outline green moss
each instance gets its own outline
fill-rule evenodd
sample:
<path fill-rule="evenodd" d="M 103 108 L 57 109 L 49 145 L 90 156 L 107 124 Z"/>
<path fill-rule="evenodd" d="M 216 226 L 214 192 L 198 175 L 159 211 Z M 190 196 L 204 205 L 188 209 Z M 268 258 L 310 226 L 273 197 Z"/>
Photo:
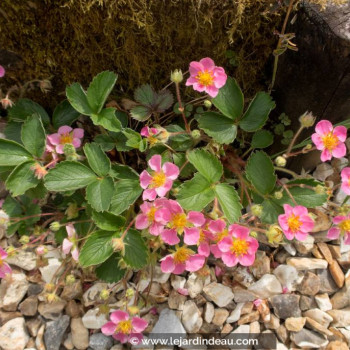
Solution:
<path fill-rule="evenodd" d="M 126 92 L 142 83 L 151 81 L 157 88 L 168 82 L 170 70 L 180 68 L 186 71 L 190 61 L 210 56 L 219 64 L 227 63 L 224 52 L 228 49 L 236 51 L 239 61 L 238 67 L 232 67 L 230 73 L 235 75 L 245 91 L 254 93 L 263 77 L 263 69 L 276 43 L 276 38 L 273 31 L 279 27 L 280 13 L 270 13 L 272 1 L 259 0 L 74 0 L 2 0 L 0 7 L 0 47 L 16 52 L 22 57 L 23 63 L 8 70 L 6 83 L 10 84 L 10 79 L 19 79 L 23 82 L 34 78 L 45 78 L 53 75 L 53 86 L 57 92 L 63 92 L 66 84 L 77 81 L 87 84 L 96 73 L 106 69 L 115 70 L 119 75 L 118 86 Z"/>

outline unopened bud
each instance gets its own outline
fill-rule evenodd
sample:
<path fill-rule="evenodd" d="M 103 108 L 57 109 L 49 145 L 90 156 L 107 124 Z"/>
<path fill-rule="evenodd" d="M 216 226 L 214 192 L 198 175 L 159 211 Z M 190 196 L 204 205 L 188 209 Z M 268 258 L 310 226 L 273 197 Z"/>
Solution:
<path fill-rule="evenodd" d="M 16 248 L 13 246 L 11 245 L 7 247 L 6 251 L 8 255 L 8 257 L 10 257 L 16 255 Z"/>
<path fill-rule="evenodd" d="M 251 237 L 256 238 L 258 237 L 258 233 L 255 231 L 251 231 L 250 234 Z"/>
<path fill-rule="evenodd" d="M 100 293 L 100 298 L 103 300 L 107 300 L 109 297 L 110 293 L 107 289 L 103 289 Z"/>
<path fill-rule="evenodd" d="M 70 274 L 66 276 L 66 283 L 67 285 L 71 285 L 75 283 L 76 279 L 75 279 L 74 275 Z"/>
<path fill-rule="evenodd" d="M 55 288 L 55 285 L 52 283 L 49 283 L 45 284 L 44 288 L 45 292 L 51 293 Z"/>
<path fill-rule="evenodd" d="M 283 192 L 281 191 L 278 191 L 274 192 L 274 197 L 277 199 L 281 199 L 283 196 Z"/>
<path fill-rule="evenodd" d="M 209 100 L 205 100 L 204 102 L 204 106 L 208 109 L 210 109 L 212 106 L 212 102 Z"/>
<path fill-rule="evenodd" d="M 259 217 L 262 215 L 263 209 L 262 205 L 256 204 L 255 204 L 251 206 L 251 211 L 254 216 Z"/>
<path fill-rule="evenodd" d="M 287 162 L 285 158 L 282 156 L 278 156 L 275 160 L 276 165 L 280 167 L 285 167 Z"/>
<path fill-rule="evenodd" d="M 192 131 L 191 134 L 192 138 L 195 140 L 196 140 L 200 139 L 201 135 L 201 134 L 200 130 L 196 129 Z"/>
<path fill-rule="evenodd" d="M 267 236 L 269 243 L 275 244 L 278 243 L 282 242 L 283 238 L 283 232 L 279 226 L 277 225 L 271 225 L 267 232 Z"/>
<path fill-rule="evenodd" d="M 170 80 L 175 83 L 181 83 L 183 79 L 183 74 L 181 70 L 180 69 L 176 69 L 172 72 L 171 73 Z"/>
<path fill-rule="evenodd" d="M 135 315 L 139 314 L 140 310 L 137 306 L 129 306 L 128 309 L 129 314 L 133 316 L 134 315 Z"/>
<path fill-rule="evenodd" d="M 315 121 L 316 118 L 313 116 L 311 112 L 305 112 L 301 117 L 300 115 L 299 121 L 302 126 L 306 128 L 310 127 L 314 125 Z"/>
<path fill-rule="evenodd" d="M 41 245 L 37 247 L 35 251 L 36 251 L 36 254 L 40 256 L 45 255 L 48 251 L 48 250 L 45 246 Z"/>
<path fill-rule="evenodd" d="M 61 226 L 59 222 L 57 221 L 55 221 L 51 223 L 50 226 L 51 231 L 56 232 L 60 229 Z"/>
<path fill-rule="evenodd" d="M 124 245 L 123 239 L 119 238 L 113 238 L 112 241 L 112 246 L 114 251 L 116 252 L 120 251 L 123 256 L 125 253 L 125 243 Z"/>
<path fill-rule="evenodd" d="M 23 235 L 19 240 L 20 243 L 23 244 L 28 244 L 30 240 L 30 237 L 26 235 Z"/>
<path fill-rule="evenodd" d="M 35 177 L 38 177 L 36 178 L 41 179 L 45 177 L 45 176 L 48 172 L 45 167 L 41 166 L 41 164 L 39 163 L 35 163 L 31 168 L 34 172 Z"/>
<path fill-rule="evenodd" d="M 6 109 L 13 106 L 13 101 L 10 100 L 8 96 L 4 97 L 6 98 L 1 99 L 1 101 L 0 102 L 3 108 Z"/>
<path fill-rule="evenodd" d="M 133 297 L 134 293 L 134 290 L 132 288 L 128 288 L 126 291 L 125 295 L 128 299 L 129 298 Z"/>
<path fill-rule="evenodd" d="M 48 303 L 52 303 L 59 300 L 59 297 L 54 293 L 50 293 L 46 294 L 46 299 Z"/>
<path fill-rule="evenodd" d="M 307 144 L 304 148 L 304 150 L 310 150 L 312 148 L 312 144 Z"/>

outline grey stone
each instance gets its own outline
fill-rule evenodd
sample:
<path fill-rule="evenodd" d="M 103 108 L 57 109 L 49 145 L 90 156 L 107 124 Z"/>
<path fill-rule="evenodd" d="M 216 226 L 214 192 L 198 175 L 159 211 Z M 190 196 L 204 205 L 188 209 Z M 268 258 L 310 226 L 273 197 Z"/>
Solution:
<path fill-rule="evenodd" d="M 95 333 L 90 336 L 89 347 L 94 350 L 108 350 L 112 348 L 113 344 L 113 338 L 109 336 L 105 336 L 104 334 L 100 333 Z"/>
<path fill-rule="evenodd" d="M 37 295 L 41 293 L 43 291 L 44 287 L 43 285 L 39 284 L 34 284 L 30 283 L 28 289 L 27 294 L 29 295 L 27 296 Z"/>
<path fill-rule="evenodd" d="M 283 293 L 282 292 L 282 288 L 281 284 L 278 280 L 275 275 L 270 274 L 266 274 L 258 281 L 253 284 L 249 287 L 248 288 L 249 290 L 255 292 L 255 293 L 258 297 L 262 299 L 266 299 L 274 295 Z"/>
<path fill-rule="evenodd" d="M 167 308 L 162 310 L 159 316 L 159 318 L 157 322 L 153 328 L 151 334 L 167 333 L 171 333 L 186 334 L 186 331 L 183 326 L 180 320 L 176 315 L 174 311 Z"/>
<path fill-rule="evenodd" d="M 291 339 L 295 342 L 295 344 L 302 348 L 318 348 L 326 346 L 328 344 L 328 340 L 323 336 L 317 333 L 304 328 L 302 330 L 298 332 L 291 335 Z"/>
<path fill-rule="evenodd" d="M 282 287 L 286 287 L 289 291 L 295 291 L 298 283 L 300 279 L 299 274 L 296 268 L 293 266 L 282 264 L 283 265 L 279 265 L 276 269 L 274 269 L 273 273 L 278 279 L 282 285 Z"/>
<path fill-rule="evenodd" d="M 60 260 L 56 258 L 51 258 L 49 259 L 48 260 L 48 265 L 40 268 L 39 269 L 42 275 L 42 279 L 47 283 L 51 283 L 51 281 L 57 271 L 61 266 L 62 264 Z"/>
<path fill-rule="evenodd" d="M 333 321 L 333 318 L 327 313 L 319 309 L 315 308 L 316 309 L 311 309 L 304 312 L 303 315 L 305 317 L 309 317 L 322 325 L 327 328 L 328 328 L 329 324 Z"/>
<path fill-rule="evenodd" d="M 63 337 L 70 323 L 70 319 L 68 315 L 64 315 L 58 319 L 54 321 L 51 321 L 46 324 L 46 328 L 45 332 L 44 337 L 46 348 L 46 350 L 59 350 L 63 339 Z"/>
<path fill-rule="evenodd" d="M 228 305 L 233 299 L 234 295 L 232 292 L 231 288 L 228 287 L 218 283 L 214 282 L 206 286 L 203 290 L 206 297 L 220 307 L 224 307 Z"/>
<path fill-rule="evenodd" d="M 319 293 L 323 293 L 332 294 L 337 291 L 339 289 L 335 283 L 328 269 L 324 269 L 326 270 L 316 270 L 316 272 L 320 279 L 320 286 Z"/>
<path fill-rule="evenodd" d="M 100 312 L 99 308 L 95 308 L 87 311 L 85 315 L 82 317 L 82 321 L 85 327 L 89 329 L 100 329 L 108 320 L 105 314 L 101 313 Z"/>
<path fill-rule="evenodd" d="M 249 290 L 241 289 L 235 289 L 234 292 L 234 301 L 237 303 L 243 303 L 251 301 L 253 301 L 258 298 L 257 294 L 254 292 Z"/>
<path fill-rule="evenodd" d="M 276 295 L 271 298 L 271 303 L 274 309 L 275 314 L 280 318 L 285 319 L 292 317 L 300 317 L 301 315 L 301 311 L 299 307 L 299 302 L 300 296 L 293 294 L 279 294 L 281 295 Z"/>
<path fill-rule="evenodd" d="M 38 300 L 36 296 L 31 296 L 27 298 L 19 305 L 19 310 L 21 311 L 22 315 L 27 316 L 33 316 L 36 314 L 38 305 Z"/>
<path fill-rule="evenodd" d="M 63 300 L 59 300 L 51 303 L 43 302 L 39 303 L 38 310 L 41 315 L 47 319 L 54 320 L 55 320 L 60 317 L 63 310 L 67 303 L 67 302 Z"/>
<path fill-rule="evenodd" d="M 33 252 L 21 250 L 20 249 L 16 255 L 11 256 L 6 259 L 6 262 L 10 264 L 21 268 L 27 271 L 30 271 L 36 268 L 36 264 L 37 258 L 36 254 Z"/>

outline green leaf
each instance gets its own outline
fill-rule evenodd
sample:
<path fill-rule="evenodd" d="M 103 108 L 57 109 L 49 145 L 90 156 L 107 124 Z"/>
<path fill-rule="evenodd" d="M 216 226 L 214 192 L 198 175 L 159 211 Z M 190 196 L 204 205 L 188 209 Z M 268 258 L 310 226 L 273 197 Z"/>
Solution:
<path fill-rule="evenodd" d="M 117 179 L 130 179 L 137 180 L 139 179 L 139 175 L 135 170 L 130 167 L 126 165 L 119 164 L 113 163 L 109 175 Z"/>
<path fill-rule="evenodd" d="M 50 170 L 44 179 L 45 187 L 50 191 L 54 191 L 61 192 L 74 190 L 85 187 L 92 183 L 96 181 L 96 174 L 92 170 L 80 163 L 71 161 L 65 161 L 56 165 L 56 167 Z"/>
<path fill-rule="evenodd" d="M 79 117 L 80 113 L 74 109 L 67 99 L 58 104 L 53 113 L 52 123 L 55 129 L 56 128 L 57 129 L 62 126 L 67 125 L 69 126 Z"/>
<path fill-rule="evenodd" d="M 133 119 L 140 121 L 146 121 L 152 114 L 152 112 L 150 108 L 146 106 L 141 105 L 137 105 L 130 110 L 130 114 Z"/>
<path fill-rule="evenodd" d="M 263 203 L 262 204 L 263 210 L 262 214 L 261 219 L 264 223 L 272 224 L 277 222 L 278 220 L 278 216 L 284 213 L 284 211 L 283 207 L 278 204 L 276 200 L 270 199 L 265 199 Z"/>
<path fill-rule="evenodd" d="M 94 265 L 100 264 L 107 260 L 113 253 L 112 243 L 112 239 L 116 234 L 113 232 L 100 230 L 95 232 L 88 238 L 83 246 L 79 256 L 79 260 L 80 264 L 84 267 L 88 267 Z"/>
<path fill-rule="evenodd" d="M 289 191 L 298 205 L 304 206 L 308 208 L 314 208 L 322 205 L 326 202 L 328 197 L 326 193 L 321 194 L 317 194 L 314 190 L 309 188 L 295 187 L 289 187 Z M 292 207 L 296 205 L 284 190 L 282 199 L 276 201 L 281 205 L 286 204 L 290 204 Z"/>
<path fill-rule="evenodd" d="M 183 183 L 179 188 L 179 191 L 177 195 L 177 199 L 183 208 L 187 210 L 195 210 L 200 211 L 215 199 L 215 193 L 210 182 L 203 176 L 200 173 L 196 173 L 192 179 Z"/>
<path fill-rule="evenodd" d="M 268 194 L 274 189 L 276 181 L 276 176 L 274 171 L 274 167 L 272 161 L 266 153 L 262 151 L 257 151 L 252 154 L 248 160 L 246 167 L 246 174 L 248 179 L 258 191 L 262 194 Z"/>
<path fill-rule="evenodd" d="M 50 120 L 49 116 L 43 107 L 31 100 L 26 98 L 21 99 L 17 100 L 15 104 L 9 109 L 8 114 L 9 120 L 14 121 L 18 121 L 20 122 L 26 120 L 30 116 L 37 113 L 40 117 L 44 125 L 50 124 Z"/>
<path fill-rule="evenodd" d="M 113 89 L 117 79 L 117 75 L 110 71 L 104 71 L 95 76 L 91 83 L 90 83 L 89 87 L 87 91 L 87 99 L 90 106 L 94 114 L 99 114 L 103 107 L 109 95 Z"/>
<path fill-rule="evenodd" d="M 139 269 L 143 267 L 147 264 L 148 258 L 148 250 L 146 245 L 142 237 L 140 232 L 134 229 L 129 229 L 124 239 L 125 247 L 125 251 L 124 260 L 131 268 Z"/>
<path fill-rule="evenodd" d="M 155 110 L 159 113 L 163 113 L 163 112 L 171 107 L 174 101 L 173 95 L 167 90 L 163 90 L 159 92 L 158 92 L 154 103 L 155 105 L 154 110 Z"/>
<path fill-rule="evenodd" d="M 13 217 L 17 217 L 21 215 L 22 213 L 22 208 L 19 202 L 15 199 L 10 196 L 7 196 L 3 204 L 2 208 L 6 213 L 8 216 Z"/>
<path fill-rule="evenodd" d="M 108 258 L 108 259 L 95 269 L 96 274 L 99 279 L 109 283 L 115 283 L 121 280 L 124 276 L 126 272 L 126 270 L 121 268 L 118 264 L 119 264 L 120 259 L 120 255 L 118 254 L 113 254 L 113 255 Z"/>
<path fill-rule="evenodd" d="M 184 177 L 184 178 L 188 177 L 194 173 L 195 171 L 195 169 L 191 163 L 187 162 L 187 158 L 185 153 L 181 153 L 177 152 L 179 153 L 174 153 L 173 156 L 174 164 L 178 166 L 181 170 L 180 177 Z"/>
<path fill-rule="evenodd" d="M 130 205 L 134 203 L 141 194 L 142 193 L 142 189 L 139 184 L 139 180 L 132 180 L 122 179 L 115 184 L 115 189 L 114 196 L 112 197 L 110 209 L 109 211 L 117 215 L 128 209 Z"/>
<path fill-rule="evenodd" d="M 234 120 L 241 116 L 243 111 L 243 107 L 244 101 L 242 92 L 235 79 L 228 77 L 225 86 L 219 89 L 219 93 L 212 101 L 215 107 L 219 109 L 219 111 L 227 117 Z"/>
<path fill-rule="evenodd" d="M 203 149 L 196 149 L 188 153 L 187 157 L 189 161 L 198 171 L 202 175 L 211 183 L 215 183 L 215 182 L 219 181 L 223 173 L 223 167 L 221 163 L 215 156 L 208 152 Z"/>
<path fill-rule="evenodd" d="M 142 142 L 142 138 L 140 134 L 132 129 L 127 128 L 123 130 L 123 133 L 126 138 L 127 138 L 126 145 L 133 148 L 139 148 L 140 143 Z"/>
<path fill-rule="evenodd" d="M 73 107 L 75 110 L 84 115 L 90 115 L 94 112 L 93 111 L 88 101 L 87 96 L 81 85 L 78 83 L 73 83 L 73 84 L 67 87 L 66 90 L 66 95 L 69 102 Z"/>
<path fill-rule="evenodd" d="M 206 134 L 210 136 L 217 142 L 221 144 L 228 144 L 233 142 L 236 137 L 237 131 L 237 127 L 233 123 L 232 119 L 226 117 L 221 114 L 213 112 L 206 112 L 201 115 L 199 122 L 199 127 L 204 130 Z"/>
<path fill-rule="evenodd" d="M 115 132 L 117 132 L 121 131 L 122 127 L 120 122 L 118 118 L 116 117 L 115 112 L 115 108 L 111 107 L 110 108 L 106 108 L 101 111 L 98 115 L 94 114 L 90 116 L 93 123 L 98 126 L 102 126 L 107 130 Z"/>
<path fill-rule="evenodd" d="M 102 151 L 101 147 L 96 143 L 89 143 L 84 145 L 84 152 L 87 158 L 89 164 L 93 171 L 100 176 L 104 176 L 107 175 L 111 168 L 111 164 L 109 159 L 106 154 Z"/>
<path fill-rule="evenodd" d="M 136 101 L 142 104 L 147 106 L 151 106 L 156 98 L 156 94 L 154 90 L 148 83 L 137 88 L 134 93 L 134 97 Z"/>
<path fill-rule="evenodd" d="M 44 153 L 46 142 L 46 136 L 45 131 L 40 118 L 36 113 L 28 118 L 23 124 L 21 132 L 21 137 L 24 147 L 32 154 L 37 157 L 41 157 Z"/>
<path fill-rule="evenodd" d="M 121 216 L 115 215 L 111 213 L 107 212 L 97 212 L 93 210 L 92 213 L 92 218 L 96 225 L 101 229 L 109 231 L 115 231 L 125 225 L 125 218 Z"/>
<path fill-rule="evenodd" d="M 224 183 L 220 183 L 215 186 L 215 193 L 221 207 L 226 217 L 230 223 L 237 222 L 241 215 L 242 206 L 240 202 L 240 199 L 236 191 L 233 187 L 228 184 Z"/>
<path fill-rule="evenodd" d="M 273 139 L 274 139 L 273 135 L 270 131 L 264 130 L 258 130 L 258 131 L 254 133 L 251 144 L 252 149 L 253 148 L 265 148 L 269 146 L 273 143 Z"/>
<path fill-rule="evenodd" d="M 108 152 L 112 150 L 115 146 L 115 141 L 110 135 L 102 134 L 101 135 L 97 135 L 94 139 L 95 142 L 98 143 L 104 152 Z"/>
<path fill-rule="evenodd" d="M 112 198 L 114 194 L 114 184 L 112 178 L 107 177 L 102 179 L 97 179 L 93 182 L 88 185 L 86 191 L 86 197 L 88 201 L 92 208 L 99 212 L 108 210 L 110 206 Z"/>
<path fill-rule="evenodd" d="M 4 131 L 4 133 L 6 137 L 6 139 L 14 141 L 20 144 L 22 144 L 21 135 L 21 131 L 23 123 L 10 120 L 6 123 L 6 125 Z"/>
<path fill-rule="evenodd" d="M 193 140 L 190 135 L 189 135 L 185 133 L 183 134 L 179 134 L 174 136 L 170 136 L 169 141 L 169 143 L 168 141 L 170 147 L 177 151 L 186 151 L 191 148 L 192 148 L 193 144 Z M 185 130 L 178 125 L 170 125 L 165 127 L 166 130 L 171 133 L 184 132 Z"/>
<path fill-rule="evenodd" d="M 254 98 L 251 102 L 247 110 L 240 121 L 239 126 L 245 131 L 249 132 L 253 132 L 263 127 L 267 120 L 270 112 L 274 107 L 275 109 L 275 104 L 271 97 L 268 93 L 262 92 L 258 92 Z"/>
<path fill-rule="evenodd" d="M 37 186 L 40 180 L 36 176 L 35 178 L 34 172 L 31 168 L 35 165 L 35 161 L 29 161 L 18 165 L 11 173 L 6 182 L 6 187 L 11 193 L 13 197 L 18 196 L 23 194 L 29 189 Z"/>
<path fill-rule="evenodd" d="M 0 166 L 15 166 L 24 162 L 28 160 L 32 159 L 32 155 L 22 146 L 16 142 L 4 139 L 0 139 Z"/>

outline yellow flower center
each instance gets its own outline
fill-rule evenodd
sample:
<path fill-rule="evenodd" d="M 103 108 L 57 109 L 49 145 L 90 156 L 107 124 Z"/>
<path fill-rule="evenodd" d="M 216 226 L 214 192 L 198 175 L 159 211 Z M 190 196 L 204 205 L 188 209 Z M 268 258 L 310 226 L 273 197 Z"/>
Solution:
<path fill-rule="evenodd" d="M 200 84 L 201 84 L 205 86 L 209 86 L 213 84 L 214 76 L 213 78 L 213 73 L 206 70 L 204 72 L 200 71 L 197 75 L 196 78 Z"/>
<path fill-rule="evenodd" d="M 289 217 L 287 222 L 289 227 L 292 232 L 298 232 L 302 224 L 299 219 L 299 216 L 295 216 L 293 213 L 293 215 Z"/>
<path fill-rule="evenodd" d="M 152 146 L 158 142 L 158 139 L 152 136 L 149 136 L 147 139 L 150 145 L 151 146 Z"/>
<path fill-rule="evenodd" d="M 132 321 L 130 320 L 126 320 L 124 321 L 120 321 L 117 326 L 116 329 L 116 333 L 130 334 L 132 330 Z"/>
<path fill-rule="evenodd" d="M 151 222 L 153 222 L 155 217 L 155 214 L 157 209 L 154 207 L 153 206 L 147 214 L 148 220 Z"/>
<path fill-rule="evenodd" d="M 174 262 L 176 264 L 182 264 L 186 262 L 193 253 L 194 252 L 190 249 L 186 247 L 179 247 L 181 248 L 177 248 L 177 249 L 173 256 Z"/>
<path fill-rule="evenodd" d="M 339 141 L 338 137 L 331 132 L 322 138 L 322 141 L 324 145 L 324 147 L 330 151 L 332 151 L 338 145 Z"/>
<path fill-rule="evenodd" d="M 236 256 L 240 256 L 246 254 L 248 250 L 249 246 L 249 245 L 247 241 L 236 238 L 232 240 L 234 241 L 233 242 L 231 248 L 231 252 L 235 254 Z"/>
<path fill-rule="evenodd" d="M 350 219 L 347 219 L 343 221 L 339 224 L 339 228 L 343 231 L 350 231 Z"/>
<path fill-rule="evenodd" d="M 225 229 L 224 230 L 215 234 L 214 240 L 215 242 L 219 242 L 224 238 L 227 236 L 228 236 L 228 231 L 229 230 Z"/>
<path fill-rule="evenodd" d="M 60 144 L 71 144 L 73 141 L 73 135 L 70 133 L 65 133 L 60 136 Z"/>
<path fill-rule="evenodd" d="M 186 228 L 187 222 L 186 214 L 182 213 L 179 213 L 174 215 L 170 224 L 170 227 L 177 230 L 183 230 L 185 226 Z"/>
<path fill-rule="evenodd" d="M 151 183 L 151 187 L 154 188 L 160 187 L 164 185 L 166 181 L 166 175 L 162 172 L 164 171 L 159 171 L 161 172 L 155 172 L 152 178 Z"/>

